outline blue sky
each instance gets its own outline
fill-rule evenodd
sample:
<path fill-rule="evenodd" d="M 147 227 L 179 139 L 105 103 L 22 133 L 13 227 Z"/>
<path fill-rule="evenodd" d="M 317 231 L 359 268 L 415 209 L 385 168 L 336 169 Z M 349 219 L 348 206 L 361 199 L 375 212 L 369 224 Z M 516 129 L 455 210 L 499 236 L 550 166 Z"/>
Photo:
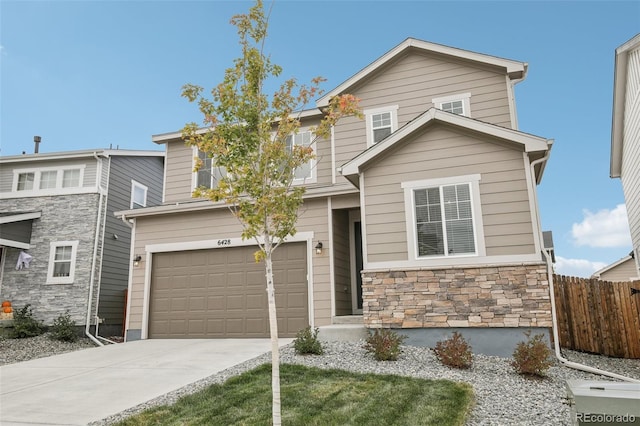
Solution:
<path fill-rule="evenodd" d="M 609 163 L 614 55 L 615 48 L 640 32 L 640 1 L 547 1 L 468 1 L 275 1 L 271 17 L 267 49 L 273 61 L 283 67 L 285 77 L 296 77 L 303 83 L 320 74 L 328 80 L 323 87 L 328 91 L 408 37 L 526 62 L 530 65 L 527 79 L 515 87 L 520 130 L 556 140 L 539 194 L 543 229 L 554 231 L 558 272 L 570 275 L 589 275 L 595 270 L 630 253 L 631 246 L 620 180 L 609 179 Z M 33 135 L 42 136 L 41 152 L 96 148 L 161 149 L 151 141 L 151 135 L 180 130 L 186 122 L 201 120 L 198 111 L 179 96 L 182 84 L 193 83 L 210 88 L 222 80 L 224 71 L 239 54 L 235 28 L 228 24 L 231 15 L 247 11 L 253 2 L 237 1 L 0 1 L 0 155 L 15 155 L 33 150 Z"/>

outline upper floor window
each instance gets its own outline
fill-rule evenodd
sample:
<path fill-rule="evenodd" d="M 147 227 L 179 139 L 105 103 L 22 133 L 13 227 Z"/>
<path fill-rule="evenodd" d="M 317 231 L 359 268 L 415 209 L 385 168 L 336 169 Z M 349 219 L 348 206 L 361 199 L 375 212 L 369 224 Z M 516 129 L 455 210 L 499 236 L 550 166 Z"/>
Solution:
<path fill-rule="evenodd" d="M 14 170 L 14 191 L 46 192 L 50 193 L 63 188 L 78 188 L 82 186 L 82 167 L 74 168 L 48 168 L 25 170 Z"/>
<path fill-rule="evenodd" d="M 195 148 L 197 151 L 197 158 L 203 163 L 195 175 L 195 187 L 215 188 L 218 181 L 226 176 L 226 171 L 224 167 L 215 167 L 213 164 L 213 159 L 206 153 Z"/>
<path fill-rule="evenodd" d="M 454 178 L 439 179 L 402 183 L 405 190 L 405 205 L 410 213 L 407 217 L 412 221 L 407 226 L 409 236 L 408 240 L 410 245 L 409 250 L 415 259 L 434 257 L 444 257 L 477 255 L 484 251 L 484 242 L 478 239 L 478 230 L 481 226 L 480 204 L 475 202 L 479 195 L 479 175 L 473 175 Z"/>
<path fill-rule="evenodd" d="M 131 209 L 137 208 L 146 207 L 147 201 L 147 197 L 148 187 L 133 180 L 132 179 L 131 202 Z"/>
<path fill-rule="evenodd" d="M 50 171 L 42 171 L 40 175 L 40 182 L 39 189 L 47 189 L 56 188 L 58 170 L 52 170 Z"/>
<path fill-rule="evenodd" d="M 366 117 L 367 137 L 367 146 L 369 147 L 383 140 L 397 129 L 398 125 L 397 116 L 398 105 L 365 110 L 363 111 Z"/>
<path fill-rule="evenodd" d="M 432 102 L 436 108 L 440 109 L 444 111 L 456 114 L 465 116 L 470 117 L 470 104 L 469 100 L 471 95 L 470 93 L 460 94 L 450 95 L 442 97 L 432 99 Z"/>
<path fill-rule="evenodd" d="M 68 169 L 63 171 L 62 187 L 65 188 L 77 187 L 81 186 L 80 182 L 81 176 L 81 169 Z"/>
<path fill-rule="evenodd" d="M 35 172 L 26 172 L 24 173 L 18 173 L 16 189 L 18 191 L 22 191 L 33 190 L 34 183 L 35 179 Z"/>
<path fill-rule="evenodd" d="M 309 131 L 301 131 L 301 132 L 287 136 L 285 143 L 286 148 L 289 153 L 292 152 L 294 146 L 311 147 L 314 149 L 313 138 L 313 134 Z M 314 179 L 315 175 L 314 171 L 315 167 L 315 160 L 311 160 L 298 168 L 294 171 L 294 183 L 299 182 L 308 182 Z"/>
<path fill-rule="evenodd" d="M 74 282 L 74 278 L 78 245 L 78 241 L 63 241 L 59 242 L 50 242 L 50 254 L 47 279 L 47 283 L 52 284 L 69 284 Z"/>

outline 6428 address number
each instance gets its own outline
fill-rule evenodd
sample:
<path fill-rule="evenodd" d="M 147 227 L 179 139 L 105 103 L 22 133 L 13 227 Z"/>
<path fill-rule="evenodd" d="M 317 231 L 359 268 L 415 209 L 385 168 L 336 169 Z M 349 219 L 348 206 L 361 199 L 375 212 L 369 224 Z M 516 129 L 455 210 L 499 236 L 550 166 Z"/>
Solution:
<path fill-rule="evenodd" d="M 231 244 L 231 240 L 229 239 L 221 239 L 217 241 L 217 245 L 220 246 L 230 246 Z"/>

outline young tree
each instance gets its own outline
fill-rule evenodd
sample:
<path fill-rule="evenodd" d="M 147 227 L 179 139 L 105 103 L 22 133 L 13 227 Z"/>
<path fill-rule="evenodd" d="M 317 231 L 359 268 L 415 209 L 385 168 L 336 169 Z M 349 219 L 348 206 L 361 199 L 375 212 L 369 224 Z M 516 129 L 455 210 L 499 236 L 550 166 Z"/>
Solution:
<path fill-rule="evenodd" d="M 295 169 L 310 161 L 315 156 L 312 146 L 287 145 L 287 138 L 298 131 L 300 124 L 299 113 L 306 104 L 322 93 L 318 85 L 324 80 L 318 76 L 308 85 L 298 85 L 295 79 L 286 80 L 269 98 L 264 90 L 265 80 L 280 76 L 282 69 L 271 62 L 264 50 L 268 24 L 264 11 L 262 1 L 258 0 L 248 13 L 234 16 L 230 21 L 237 29 L 242 54 L 226 72 L 223 81 L 212 90 L 210 99 L 204 95 L 202 87 L 190 84 L 183 86 L 182 96 L 195 103 L 203 115 L 204 129 L 193 123 L 187 124 L 181 133 L 187 145 L 195 146 L 209 158 L 213 167 L 223 171 L 217 180 L 217 185 L 211 188 L 198 188 L 193 192 L 195 197 L 225 202 L 242 225 L 242 239 L 255 239 L 259 249 L 255 254 L 256 262 L 264 261 L 268 301 L 272 359 L 273 425 L 281 425 L 278 334 L 272 263 L 272 254 L 288 237 L 295 234 L 298 212 L 303 202 L 304 186 L 293 186 Z M 312 131 L 318 141 L 329 138 L 332 126 L 343 116 L 354 115 L 361 117 L 356 97 L 344 94 L 332 98 L 320 122 Z M 197 160 L 196 171 L 203 166 L 202 159 Z"/>

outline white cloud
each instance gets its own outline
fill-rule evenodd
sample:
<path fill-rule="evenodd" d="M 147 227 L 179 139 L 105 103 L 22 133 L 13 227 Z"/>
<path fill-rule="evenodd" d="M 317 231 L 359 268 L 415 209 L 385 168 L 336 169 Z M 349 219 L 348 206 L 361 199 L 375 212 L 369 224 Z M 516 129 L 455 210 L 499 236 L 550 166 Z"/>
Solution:
<path fill-rule="evenodd" d="M 576 246 L 601 247 L 620 247 L 631 246 L 631 241 L 626 209 L 625 204 L 619 204 L 613 210 L 603 209 L 595 213 L 588 210 L 583 210 L 584 217 L 583 222 L 572 224 L 572 233 L 573 241 Z"/>
<path fill-rule="evenodd" d="M 588 278 L 595 272 L 603 268 L 608 265 L 602 262 L 592 261 L 581 259 L 569 259 L 558 256 L 556 256 L 555 270 L 556 274 L 569 276 L 584 277 Z"/>

